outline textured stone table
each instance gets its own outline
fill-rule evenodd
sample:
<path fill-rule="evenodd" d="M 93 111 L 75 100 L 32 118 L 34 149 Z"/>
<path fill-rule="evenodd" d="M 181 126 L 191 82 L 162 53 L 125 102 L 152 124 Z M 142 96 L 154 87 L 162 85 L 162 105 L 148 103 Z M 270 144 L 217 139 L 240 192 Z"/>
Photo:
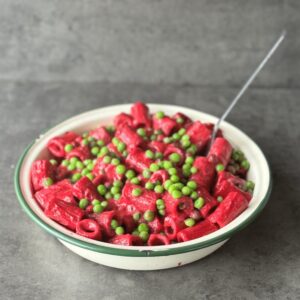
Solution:
<path fill-rule="evenodd" d="M 0 52 L 0 141 L 1 145 L 0 174 L 0 299 L 52 299 L 227 299 L 300 299 L 300 174 L 300 126 L 299 53 L 299 1 L 285 1 L 219 1 L 91 1 L 29 1 L 14 1 L 1 1 Z M 217 115 L 222 112 L 241 84 L 283 27 L 289 30 L 290 38 L 261 75 L 229 118 L 230 122 L 242 129 L 256 141 L 268 157 L 273 172 L 274 186 L 269 203 L 255 222 L 236 235 L 218 251 L 202 260 L 180 268 L 153 272 L 135 272 L 112 269 L 89 262 L 70 252 L 54 238 L 43 231 L 24 214 L 17 202 L 13 185 L 14 166 L 24 147 L 43 131 L 73 115 L 93 108 L 140 99 L 151 102 L 183 105 Z"/>

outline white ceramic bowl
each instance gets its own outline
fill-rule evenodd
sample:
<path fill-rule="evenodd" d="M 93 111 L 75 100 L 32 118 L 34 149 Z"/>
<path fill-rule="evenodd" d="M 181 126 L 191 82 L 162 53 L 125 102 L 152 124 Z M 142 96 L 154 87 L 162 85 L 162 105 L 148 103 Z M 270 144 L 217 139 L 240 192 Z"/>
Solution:
<path fill-rule="evenodd" d="M 89 129 L 94 128 L 100 124 L 109 124 L 114 116 L 121 112 L 129 112 L 131 104 L 106 107 L 94 110 L 75 116 L 56 126 L 42 135 L 31 145 L 25 151 L 18 163 L 15 174 L 15 188 L 21 206 L 33 221 L 48 232 L 53 235 L 68 248 L 79 255 L 94 262 L 117 268 L 135 270 L 149 270 L 164 269 L 184 265 L 205 257 L 220 247 L 236 232 L 248 225 L 264 207 L 269 197 L 272 185 L 270 171 L 266 158 L 255 142 L 240 130 L 226 122 L 222 123 L 222 128 L 225 136 L 232 144 L 242 150 L 250 162 L 251 166 L 247 177 L 254 181 L 256 185 L 252 199 L 248 208 L 242 214 L 229 224 L 221 229 L 206 236 L 186 242 L 170 245 L 150 247 L 146 246 L 122 246 L 110 244 L 85 238 L 72 232 L 45 216 L 35 201 L 30 188 L 30 169 L 33 162 L 37 159 L 46 158 L 48 154 L 46 148 L 47 141 L 54 136 L 62 134 L 67 131 L 72 130 L 81 133 Z M 151 112 L 164 111 L 169 114 L 173 114 L 179 111 L 194 119 L 198 119 L 204 122 L 216 122 L 217 118 L 202 112 L 178 106 L 149 104 Z"/>

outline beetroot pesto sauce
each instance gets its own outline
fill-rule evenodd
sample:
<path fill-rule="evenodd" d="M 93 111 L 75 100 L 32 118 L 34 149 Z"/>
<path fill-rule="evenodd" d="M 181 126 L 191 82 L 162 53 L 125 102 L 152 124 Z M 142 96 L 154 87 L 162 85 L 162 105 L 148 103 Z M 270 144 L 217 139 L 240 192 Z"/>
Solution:
<path fill-rule="evenodd" d="M 210 142 L 213 124 L 194 121 L 179 112 L 171 117 L 162 112 L 151 114 L 145 104 L 138 102 L 131 107 L 131 114 L 121 113 L 114 117 L 113 125 L 93 129 L 81 135 L 74 132 L 67 132 L 48 141 L 47 148 L 52 158 L 48 160 L 38 160 L 33 163 L 31 170 L 32 187 L 35 199 L 47 217 L 82 236 L 92 239 L 120 245 L 147 245 L 151 246 L 182 242 L 201 237 L 217 230 L 230 222 L 246 209 L 252 197 L 254 183 L 245 179 L 250 166 L 242 151 L 233 149 L 220 130 L 210 150 L 205 156 L 207 146 Z"/>

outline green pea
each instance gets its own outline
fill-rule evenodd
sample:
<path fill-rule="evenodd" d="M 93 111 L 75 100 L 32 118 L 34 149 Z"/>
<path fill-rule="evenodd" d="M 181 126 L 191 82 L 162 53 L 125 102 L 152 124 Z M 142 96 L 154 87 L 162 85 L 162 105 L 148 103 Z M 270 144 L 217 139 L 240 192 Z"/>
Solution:
<path fill-rule="evenodd" d="M 73 163 L 75 166 L 78 161 L 78 158 L 75 156 L 70 158 L 70 162 L 73 166 Z"/>
<path fill-rule="evenodd" d="M 99 153 L 100 149 L 98 146 L 94 146 L 91 150 L 91 152 L 93 155 L 97 155 Z"/>
<path fill-rule="evenodd" d="M 223 164 L 217 164 L 216 169 L 217 172 L 220 172 L 224 170 L 225 168 Z"/>
<path fill-rule="evenodd" d="M 172 194 L 173 191 L 178 189 L 175 184 L 171 184 L 168 189 L 168 192 Z"/>
<path fill-rule="evenodd" d="M 137 130 L 137 134 L 143 137 L 146 136 L 146 132 L 144 128 L 138 128 Z"/>
<path fill-rule="evenodd" d="M 111 162 L 114 166 L 118 166 L 121 162 L 120 161 L 118 158 L 113 158 Z"/>
<path fill-rule="evenodd" d="M 142 189 L 138 188 L 136 188 L 132 190 L 132 195 L 136 197 L 140 196 L 142 193 Z"/>
<path fill-rule="evenodd" d="M 149 210 L 145 211 L 145 212 L 143 216 L 146 221 L 149 222 L 153 221 L 155 216 L 153 211 Z"/>
<path fill-rule="evenodd" d="M 195 225 L 195 220 L 192 218 L 186 218 L 184 222 L 187 227 L 191 227 Z"/>
<path fill-rule="evenodd" d="M 81 172 L 82 177 L 83 176 L 86 176 L 90 171 L 86 168 L 84 168 Z"/>
<path fill-rule="evenodd" d="M 238 161 L 239 161 L 240 157 L 238 152 L 235 150 L 233 151 L 231 156 L 233 160 Z"/>
<path fill-rule="evenodd" d="M 108 201 L 105 200 L 101 202 L 101 206 L 104 208 L 106 208 L 108 205 Z"/>
<path fill-rule="evenodd" d="M 115 200 L 119 200 L 121 198 L 121 194 L 120 193 L 116 193 L 116 195 L 115 193 L 113 197 L 114 199 Z"/>
<path fill-rule="evenodd" d="M 175 175 L 172 175 L 170 178 L 170 180 L 174 183 L 179 182 L 180 179 L 179 176 Z"/>
<path fill-rule="evenodd" d="M 94 167 L 94 165 L 91 161 L 91 163 L 90 163 L 85 167 L 90 171 L 92 171 Z"/>
<path fill-rule="evenodd" d="M 198 197 L 198 193 L 195 191 L 191 193 L 190 196 L 193 200 L 196 200 Z"/>
<path fill-rule="evenodd" d="M 109 192 L 108 191 L 105 195 L 105 199 L 108 200 L 112 199 L 113 197 L 111 193 Z"/>
<path fill-rule="evenodd" d="M 105 144 L 103 140 L 98 140 L 96 143 L 99 147 L 103 147 Z"/>
<path fill-rule="evenodd" d="M 171 169 L 173 165 L 171 164 L 173 163 L 167 160 L 166 160 L 164 161 L 163 162 L 163 168 L 166 170 L 170 169 L 170 167 Z"/>
<path fill-rule="evenodd" d="M 103 208 L 100 204 L 96 204 L 98 205 L 93 206 L 93 212 L 95 213 L 99 213 L 103 211 Z"/>
<path fill-rule="evenodd" d="M 160 193 L 160 194 L 164 192 L 164 189 L 162 185 L 156 185 L 154 189 L 154 190 L 156 193 Z"/>
<path fill-rule="evenodd" d="M 126 158 L 128 155 L 128 151 L 124 150 L 122 153 L 122 156 Z"/>
<path fill-rule="evenodd" d="M 156 135 L 154 134 L 153 133 L 150 137 L 151 142 L 152 141 L 155 141 L 156 139 Z"/>
<path fill-rule="evenodd" d="M 177 153 L 172 153 L 169 157 L 169 158 L 172 162 L 176 163 L 180 162 L 181 158 L 181 156 Z"/>
<path fill-rule="evenodd" d="M 145 183 L 145 188 L 149 190 L 153 190 L 155 186 L 153 183 L 148 181 L 148 182 Z"/>
<path fill-rule="evenodd" d="M 218 196 L 217 199 L 218 202 L 222 202 L 223 201 L 223 197 L 222 196 Z"/>
<path fill-rule="evenodd" d="M 118 187 L 122 187 L 123 185 L 122 181 L 120 180 L 116 180 L 113 182 L 113 186 Z"/>
<path fill-rule="evenodd" d="M 165 206 L 156 206 L 156 207 L 158 211 L 161 210 L 165 209 Z"/>
<path fill-rule="evenodd" d="M 93 206 L 101 204 L 101 201 L 97 200 L 99 199 L 94 199 L 92 202 L 92 204 Z"/>
<path fill-rule="evenodd" d="M 194 158 L 190 156 L 188 156 L 187 158 L 186 156 L 185 163 L 188 164 L 192 165 L 194 162 Z"/>
<path fill-rule="evenodd" d="M 172 191 L 177 190 L 181 190 L 184 186 L 184 184 L 180 182 L 176 182 L 178 183 L 172 183 L 174 184 L 170 185 L 169 190 L 168 188 L 169 193 L 172 193 Z"/>
<path fill-rule="evenodd" d="M 123 227 L 122 226 L 118 226 L 115 230 L 116 235 L 121 235 L 125 233 L 125 231 Z"/>
<path fill-rule="evenodd" d="M 159 170 L 159 166 L 155 163 L 152 163 L 150 166 L 150 170 L 151 172 L 155 172 Z"/>
<path fill-rule="evenodd" d="M 159 209 L 158 211 L 159 215 L 164 216 L 165 214 L 165 209 Z"/>
<path fill-rule="evenodd" d="M 64 148 L 65 152 L 69 152 L 73 150 L 73 146 L 70 144 L 66 144 Z"/>
<path fill-rule="evenodd" d="M 173 185 L 176 189 L 181 190 L 182 190 L 182 189 L 184 186 L 184 184 L 180 182 L 176 182 L 178 183 L 174 183 Z"/>
<path fill-rule="evenodd" d="M 253 181 L 248 180 L 246 183 L 246 189 L 252 191 L 254 190 L 255 185 Z"/>
<path fill-rule="evenodd" d="M 110 224 L 112 229 L 116 229 L 119 225 L 117 220 L 113 219 L 111 220 L 111 224 Z"/>
<path fill-rule="evenodd" d="M 76 168 L 81 170 L 84 169 L 84 165 L 81 161 L 77 161 L 76 164 Z"/>
<path fill-rule="evenodd" d="M 68 170 L 71 171 L 75 170 L 76 169 L 76 165 L 74 164 L 69 164 L 67 167 Z"/>
<path fill-rule="evenodd" d="M 146 150 L 145 155 L 146 157 L 150 159 L 154 159 L 155 158 L 155 154 L 150 150 Z"/>
<path fill-rule="evenodd" d="M 130 180 L 130 181 L 132 184 L 136 184 L 136 185 L 140 184 L 140 179 L 137 177 L 135 177 Z"/>
<path fill-rule="evenodd" d="M 85 166 L 89 165 L 91 162 L 92 164 L 92 160 L 90 159 L 86 159 L 88 160 L 84 160 L 84 162 L 83 162 Z"/>
<path fill-rule="evenodd" d="M 182 141 L 186 141 L 190 140 L 190 136 L 186 134 L 184 134 L 181 138 Z"/>
<path fill-rule="evenodd" d="M 175 199 L 181 198 L 182 196 L 182 195 L 181 191 L 175 190 L 173 191 L 172 192 L 172 197 Z"/>
<path fill-rule="evenodd" d="M 196 145 L 192 144 L 188 149 L 187 147 L 187 151 L 186 149 L 187 153 L 188 153 L 192 155 L 195 155 L 197 151 L 197 149 Z"/>
<path fill-rule="evenodd" d="M 191 174 L 189 170 L 183 170 L 183 176 L 186 178 L 188 178 Z"/>
<path fill-rule="evenodd" d="M 137 228 L 139 232 L 145 231 L 148 232 L 149 230 L 149 226 L 145 223 L 141 223 L 137 226 L 139 227 Z"/>
<path fill-rule="evenodd" d="M 178 133 L 174 133 L 172 136 L 173 140 L 175 141 L 180 140 L 181 137 L 180 136 Z"/>
<path fill-rule="evenodd" d="M 181 190 L 183 195 L 190 195 L 192 191 L 188 186 L 185 186 L 181 189 L 183 190 Z"/>
<path fill-rule="evenodd" d="M 113 186 L 110 191 L 113 195 L 120 193 L 120 188 L 121 187 Z"/>
<path fill-rule="evenodd" d="M 63 160 L 61 164 L 66 167 L 71 163 L 69 161 L 65 159 L 66 160 Z"/>
<path fill-rule="evenodd" d="M 113 137 L 112 139 L 112 143 L 116 146 L 118 146 L 118 145 L 120 141 L 117 137 Z"/>
<path fill-rule="evenodd" d="M 49 161 L 52 165 L 56 165 L 59 163 L 54 159 L 50 159 Z"/>
<path fill-rule="evenodd" d="M 164 184 L 164 188 L 168 190 L 171 185 L 172 185 L 172 181 L 168 179 L 169 180 L 166 180 Z"/>
<path fill-rule="evenodd" d="M 190 170 L 191 173 L 193 174 L 197 173 L 198 169 L 196 167 L 192 167 Z"/>
<path fill-rule="evenodd" d="M 173 167 L 169 169 L 168 170 L 169 175 L 176 175 L 177 173 L 177 169 Z"/>
<path fill-rule="evenodd" d="M 107 155 L 103 157 L 103 163 L 108 164 L 111 162 L 111 157 Z"/>
<path fill-rule="evenodd" d="M 107 131 L 111 133 L 114 133 L 116 129 L 115 128 L 113 125 L 110 125 L 106 127 Z"/>
<path fill-rule="evenodd" d="M 86 198 L 84 198 L 80 200 L 79 203 L 79 207 L 82 209 L 84 209 L 88 206 L 89 202 Z"/>
<path fill-rule="evenodd" d="M 205 203 L 205 199 L 202 197 L 200 197 L 196 199 L 194 203 L 194 207 L 198 209 L 202 208 Z"/>
<path fill-rule="evenodd" d="M 135 177 L 135 172 L 132 170 L 128 170 L 125 174 L 125 175 L 127 179 L 131 179 Z"/>
<path fill-rule="evenodd" d="M 100 149 L 100 151 L 98 155 L 103 156 L 109 153 L 109 151 L 108 147 L 104 146 Z"/>
<path fill-rule="evenodd" d="M 157 199 L 156 202 L 156 206 L 159 208 L 165 208 L 165 204 L 163 199 Z"/>
<path fill-rule="evenodd" d="M 94 179 L 94 175 L 91 173 L 89 173 L 85 175 L 86 177 L 92 181 Z"/>
<path fill-rule="evenodd" d="M 116 169 L 117 174 L 124 174 L 126 172 L 126 168 L 125 165 L 120 164 L 120 165 L 117 166 Z"/>
<path fill-rule="evenodd" d="M 95 138 L 91 136 L 89 136 L 88 139 L 89 142 L 94 142 L 95 140 Z"/>
<path fill-rule="evenodd" d="M 182 117 L 178 117 L 177 119 L 176 117 L 176 122 L 179 124 L 183 124 L 184 123 L 184 119 Z"/>
<path fill-rule="evenodd" d="M 72 177 L 71 181 L 74 182 L 78 181 L 82 176 L 80 173 L 76 173 L 72 175 Z"/>
<path fill-rule="evenodd" d="M 182 170 L 185 171 L 189 171 L 189 173 L 192 166 L 189 164 L 185 163 L 182 167 Z"/>
<path fill-rule="evenodd" d="M 82 132 L 82 137 L 85 138 L 89 137 L 88 136 L 88 132 L 86 130 L 83 134 Z"/>
<path fill-rule="evenodd" d="M 245 157 L 244 153 L 240 150 L 234 150 L 232 154 L 232 158 L 237 162 L 242 162 L 245 158 Z"/>
<path fill-rule="evenodd" d="M 248 160 L 243 160 L 241 163 L 242 168 L 245 168 L 243 169 L 248 170 L 250 168 L 250 164 Z"/>
<path fill-rule="evenodd" d="M 178 132 L 179 135 L 182 136 L 186 133 L 186 130 L 183 128 L 181 128 Z"/>
<path fill-rule="evenodd" d="M 163 157 L 163 153 L 159 152 L 156 152 L 155 154 L 155 158 L 158 159 L 162 159 Z"/>
<path fill-rule="evenodd" d="M 165 137 L 163 140 L 164 143 L 168 144 L 172 142 L 172 139 L 169 137 Z"/>
<path fill-rule="evenodd" d="M 181 144 L 184 149 L 186 149 L 191 146 L 191 142 L 188 140 L 185 140 L 181 141 Z"/>
<path fill-rule="evenodd" d="M 119 142 L 118 146 L 117 144 L 117 149 L 119 152 L 123 152 L 126 148 L 126 144 L 122 142 Z"/>
<path fill-rule="evenodd" d="M 187 186 L 193 190 L 195 190 L 197 187 L 197 183 L 194 181 L 192 180 L 187 182 Z"/>
<path fill-rule="evenodd" d="M 157 119 L 161 119 L 164 118 L 165 115 L 164 112 L 160 111 L 155 114 L 155 115 Z"/>
<path fill-rule="evenodd" d="M 146 169 L 144 170 L 143 171 L 143 177 L 147 179 L 151 177 L 151 173 L 150 170 Z"/>
<path fill-rule="evenodd" d="M 141 218 L 141 214 L 138 212 L 137 212 L 133 214 L 133 218 L 136 222 L 137 221 Z"/>
<path fill-rule="evenodd" d="M 139 234 L 140 233 L 136 230 L 134 230 L 134 232 L 133 230 L 131 234 L 135 236 L 138 236 Z"/>
<path fill-rule="evenodd" d="M 145 242 L 147 241 L 149 237 L 149 233 L 145 231 L 143 231 L 139 233 L 139 237 Z"/>
<path fill-rule="evenodd" d="M 81 143 L 83 146 L 87 146 L 89 143 L 87 138 L 84 138 L 81 142 Z"/>
<path fill-rule="evenodd" d="M 97 190 L 100 195 L 104 196 L 107 190 L 105 185 L 103 184 L 101 184 L 97 186 Z"/>
<path fill-rule="evenodd" d="M 54 183 L 52 178 L 48 177 L 47 177 L 43 179 L 43 185 L 46 187 L 50 186 Z"/>

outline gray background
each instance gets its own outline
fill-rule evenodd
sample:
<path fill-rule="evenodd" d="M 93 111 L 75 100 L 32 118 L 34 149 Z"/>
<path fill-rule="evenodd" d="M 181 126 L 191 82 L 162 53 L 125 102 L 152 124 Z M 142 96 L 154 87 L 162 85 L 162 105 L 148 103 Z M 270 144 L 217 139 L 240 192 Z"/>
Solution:
<path fill-rule="evenodd" d="M 0 299 L 219 299 L 300 299 L 300 252 L 299 151 L 300 143 L 299 66 L 300 2 L 296 0 L 209 1 L 133 0 L 114 1 L 84 0 L 80 1 L 0 0 L 0 126 L 1 130 L 0 191 Z M 216 253 L 200 261 L 180 268 L 154 272 L 131 272 L 107 268 L 87 261 L 70 252 L 52 237 L 41 230 L 21 211 L 15 196 L 12 179 L 16 161 L 26 145 L 46 129 L 77 113 L 111 104 L 131 102 L 138 98 L 147 101 L 183 105 L 217 115 L 221 113 L 249 74 L 261 59 L 283 28 L 287 29 L 289 37 L 228 119 L 242 129 L 258 143 L 268 157 L 273 172 L 274 188 L 268 205 L 255 222 L 235 236 Z"/>

